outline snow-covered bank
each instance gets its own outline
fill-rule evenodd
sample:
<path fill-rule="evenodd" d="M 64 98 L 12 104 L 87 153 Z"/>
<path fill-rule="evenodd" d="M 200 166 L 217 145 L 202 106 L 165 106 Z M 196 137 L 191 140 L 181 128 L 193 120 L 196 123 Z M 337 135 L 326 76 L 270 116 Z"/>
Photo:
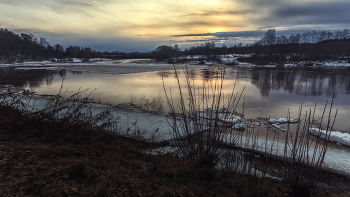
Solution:
<path fill-rule="evenodd" d="M 350 134 L 348 133 L 343 133 L 335 131 L 330 131 L 332 132 L 326 130 L 322 130 L 317 128 L 310 128 L 310 133 L 313 135 L 318 136 L 323 139 L 324 139 L 329 136 L 329 140 L 336 143 L 343 145 L 349 146 L 350 148 Z"/>
<path fill-rule="evenodd" d="M 253 54 L 228 54 L 224 55 L 212 55 L 210 59 L 214 60 L 208 61 L 208 56 L 202 55 L 192 55 L 182 56 L 175 59 L 187 60 L 189 64 L 198 64 L 217 65 L 219 64 L 224 65 L 228 65 L 242 67 L 276 67 L 281 66 L 276 63 L 269 64 L 265 65 L 260 65 L 239 61 L 237 60 L 240 58 L 249 58 L 253 56 Z M 340 57 L 337 59 L 328 60 L 310 61 L 302 61 L 298 62 L 288 61 L 284 65 L 284 67 L 324 67 L 331 68 L 350 67 L 350 60 L 345 57 Z M 215 59 L 219 61 L 215 63 Z"/>
<path fill-rule="evenodd" d="M 27 62 L 15 64 L 6 64 L 0 65 L 0 67 L 10 67 L 20 70 L 35 70 L 39 69 L 44 70 L 57 70 L 64 69 L 68 71 L 74 71 L 95 73 L 106 74 L 125 74 L 146 72 L 174 70 L 174 65 L 165 63 L 142 63 L 142 61 L 133 61 L 129 62 L 126 60 L 124 61 L 114 60 L 112 61 L 91 62 L 71 63 L 45 62 Z M 207 65 L 193 65 L 175 64 L 176 69 L 182 69 L 186 67 L 189 69 L 206 68 L 209 66 Z"/>
<path fill-rule="evenodd" d="M 64 67 L 79 64 L 87 64 L 91 63 L 91 64 L 95 63 L 100 63 L 112 61 L 111 59 L 101 58 L 92 58 L 87 60 L 85 59 L 79 58 L 75 58 L 57 59 L 55 58 L 49 61 L 46 60 L 42 61 L 32 61 L 16 62 L 8 64 L 1 64 L 0 62 L 0 67 L 27 67 L 27 69 L 37 67 Z"/>
<path fill-rule="evenodd" d="M 88 60 L 76 58 L 69 58 L 61 60 L 54 59 L 50 61 L 31 61 L 19 63 L 5 64 L 0 63 L 0 67 L 26 67 L 27 70 L 33 67 L 43 67 L 43 69 L 50 67 L 60 68 L 65 67 L 88 66 L 131 66 L 146 65 L 144 66 L 153 65 L 163 65 L 168 64 L 163 62 L 157 62 L 151 59 L 130 59 L 114 60 L 103 58 L 93 58 Z M 185 65 L 208 66 L 232 66 L 248 68 L 257 67 L 272 68 L 276 67 L 280 67 L 281 65 L 274 63 L 263 65 L 257 65 L 257 64 L 240 61 L 237 60 L 240 58 L 250 58 L 254 54 L 228 54 L 224 55 L 213 55 L 208 61 L 208 57 L 204 55 L 193 55 L 181 56 L 177 58 L 174 58 L 176 64 Z M 282 66 L 287 67 L 314 67 L 337 68 L 344 68 L 350 67 L 350 61 L 344 57 L 339 59 L 319 61 L 302 61 L 298 62 L 288 61 Z"/>
<path fill-rule="evenodd" d="M 350 63 L 349 60 L 339 60 L 335 59 L 335 60 L 315 61 L 310 61 L 292 62 L 287 63 L 283 66 L 288 67 L 300 67 L 304 66 L 313 67 L 322 67 L 333 68 L 350 67 Z"/>
<path fill-rule="evenodd" d="M 18 67 L 14 69 L 19 70 L 57 70 L 61 68 L 59 67 L 52 67 L 54 66 L 50 67 L 45 67 L 45 66 L 43 67 Z"/>

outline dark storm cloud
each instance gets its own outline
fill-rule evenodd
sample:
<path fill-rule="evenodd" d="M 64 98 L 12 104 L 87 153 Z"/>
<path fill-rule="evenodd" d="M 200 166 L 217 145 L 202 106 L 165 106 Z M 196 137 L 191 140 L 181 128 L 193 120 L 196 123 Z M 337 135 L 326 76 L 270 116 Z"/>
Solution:
<path fill-rule="evenodd" d="M 85 14 L 89 15 L 90 10 L 100 10 L 99 6 L 104 5 L 105 5 L 111 2 L 111 0 L 45 0 L 23 0 L 19 1 L 11 0 L 1 0 L 0 3 L 1 4 L 16 6 L 28 8 L 29 10 L 34 7 L 38 8 L 39 7 L 45 7 L 59 13 L 73 13 L 71 12 Z"/>
<path fill-rule="evenodd" d="M 192 42 L 196 43 L 201 42 L 206 42 L 211 41 L 218 42 L 232 40 L 235 38 L 206 38 L 202 39 L 187 39 L 183 41 L 180 42 Z M 177 40 L 176 42 L 178 42 Z"/>
<path fill-rule="evenodd" d="M 309 25 L 309 29 L 314 29 L 318 27 L 324 27 L 343 29 L 350 25 L 350 16 L 349 12 L 350 8 L 350 1 L 348 0 L 310 1 L 273 0 L 252 0 L 248 2 L 252 10 L 256 10 L 256 14 L 248 19 L 251 23 L 256 25 L 257 29 L 260 29 L 268 27 L 274 28 L 283 27 L 292 28 L 295 26 L 303 25 L 305 26 Z M 243 0 L 239 0 L 241 3 L 246 4 Z"/>
<path fill-rule="evenodd" d="M 192 34 L 174 35 L 171 36 L 176 37 L 186 37 L 203 36 L 214 36 L 222 38 L 226 38 L 243 37 L 255 37 L 260 36 L 262 35 L 264 31 L 241 31 L 239 32 L 222 32 L 210 33 Z"/>
<path fill-rule="evenodd" d="M 249 10 L 239 10 L 223 11 L 205 11 L 201 13 L 193 13 L 185 15 L 183 16 L 204 16 L 221 15 L 240 15 L 251 14 L 255 12 L 256 11 L 252 10 L 248 9 Z"/>
<path fill-rule="evenodd" d="M 162 44 L 168 43 L 199 44 L 207 41 L 228 42 L 253 42 L 259 40 L 269 28 L 276 29 L 277 35 L 289 35 L 312 30 L 330 30 L 350 28 L 350 0 L 231 0 L 242 6 L 227 6 L 223 3 L 220 9 L 209 6 L 187 7 L 184 12 L 179 12 L 177 18 L 154 15 L 150 15 L 150 19 L 141 23 L 143 16 L 148 17 L 147 12 L 141 12 L 145 10 L 154 14 L 154 10 L 148 10 L 146 5 L 135 8 L 126 6 L 133 1 L 119 0 L 0 0 L 0 8 L 5 5 L 13 5 L 8 13 L 16 13 L 22 10 L 16 11 L 19 6 L 29 12 L 17 13 L 21 16 L 17 20 L 8 20 L 13 22 L 11 29 L 29 27 L 34 29 L 16 29 L 17 33 L 31 33 L 38 37 L 45 37 L 52 44 L 60 43 L 65 46 L 74 45 L 89 46 L 97 50 L 110 50 L 131 51 L 135 50 L 148 51 L 153 49 Z M 121 4 L 123 9 L 130 8 L 130 16 L 127 12 L 120 14 L 120 10 L 114 10 L 107 14 L 108 7 Z M 219 27 L 224 29 L 235 30 L 240 29 L 250 31 L 205 33 L 215 27 Z M 67 15 L 78 21 L 76 26 L 65 26 L 65 17 L 59 18 Z M 57 21 L 49 21 L 45 24 L 46 15 L 40 15 L 41 9 L 45 14 L 56 13 Z M 132 35 L 137 35 L 132 38 L 122 37 L 122 30 L 126 30 Z M 177 33 L 180 28 L 181 35 L 170 36 L 173 28 Z M 89 32 L 86 27 L 91 21 L 95 21 L 90 27 L 95 31 Z M 149 5 L 152 1 L 140 1 L 136 4 Z M 53 24 L 45 31 L 37 32 L 45 27 L 49 24 Z M 173 4 L 164 4 L 167 9 Z M 197 34 L 193 34 L 192 29 L 196 29 Z M 25 19 L 28 13 L 30 20 Z M 79 32 L 82 34 L 75 34 L 70 32 Z M 225 9 L 232 9 L 228 11 L 221 11 Z M 137 16 L 138 12 L 144 15 Z M 8 17 L 16 18 L 10 14 Z M 168 33 L 169 40 L 165 37 Z M 131 20 L 135 14 L 135 19 Z M 55 29 L 59 33 L 54 33 Z M 24 26 L 27 23 L 31 25 Z"/>
<path fill-rule="evenodd" d="M 236 40 L 240 40 L 244 39 L 245 40 L 253 38 L 253 40 L 258 40 L 265 35 L 266 31 L 267 30 L 258 30 L 256 31 L 249 31 L 229 32 L 220 32 L 212 33 L 192 34 L 176 35 L 172 35 L 172 37 L 203 37 L 200 39 L 190 39 L 183 41 L 186 42 L 195 42 L 216 41 L 221 41 Z M 282 35 L 289 36 L 293 34 L 302 33 L 307 31 L 309 30 L 304 29 L 300 29 L 298 30 L 277 30 L 276 33 L 278 35 Z"/>
<path fill-rule="evenodd" d="M 310 3 L 297 5 L 293 5 L 286 7 L 282 7 L 273 11 L 273 12 L 268 18 L 272 19 L 275 18 L 281 22 L 285 21 L 289 23 L 302 24 L 350 24 L 350 16 L 349 12 L 350 8 L 350 1 L 339 2 L 335 2 L 324 2 Z"/>
<path fill-rule="evenodd" d="M 162 21 L 158 21 L 157 23 L 145 25 L 138 25 L 128 26 L 126 27 L 133 28 L 158 28 L 175 27 L 185 27 L 202 26 L 210 26 L 215 24 L 215 22 L 205 21 L 200 20 L 196 21 L 178 22 L 173 22 L 165 20 L 160 20 Z"/>

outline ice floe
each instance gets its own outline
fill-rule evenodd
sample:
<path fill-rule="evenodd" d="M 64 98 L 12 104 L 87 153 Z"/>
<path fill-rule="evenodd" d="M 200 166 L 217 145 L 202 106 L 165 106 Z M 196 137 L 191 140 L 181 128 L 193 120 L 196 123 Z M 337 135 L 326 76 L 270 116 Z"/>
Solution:
<path fill-rule="evenodd" d="M 271 119 L 267 121 L 270 125 L 282 131 L 286 131 L 286 129 L 281 125 L 286 124 L 293 124 L 298 122 L 298 121 L 294 119 L 280 118 L 278 119 Z"/>
<path fill-rule="evenodd" d="M 280 118 L 278 119 L 270 119 L 268 122 L 268 123 L 273 124 L 282 124 L 293 123 L 297 123 L 298 121 L 294 119 Z"/>
<path fill-rule="evenodd" d="M 234 129 L 244 129 L 245 127 L 245 123 L 238 123 L 236 124 L 235 124 L 231 127 Z"/>
<path fill-rule="evenodd" d="M 231 127 L 234 129 L 241 130 L 245 128 L 246 126 L 246 119 L 245 121 L 244 117 L 240 117 L 236 115 L 231 112 L 226 108 L 222 108 L 218 110 L 208 109 L 207 109 L 200 111 L 195 112 L 194 114 L 196 117 L 200 117 L 205 119 L 209 121 L 212 120 L 216 120 L 221 123 L 223 124 L 220 124 L 226 127 Z"/>
<path fill-rule="evenodd" d="M 313 135 L 321 137 L 323 139 L 325 139 L 329 134 L 329 140 L 333 142 L 348 146 L 350 147 L 350 134 L 348 133 L 343 133 L 335 131 L 330 131 L 332 132 L 326 130 L 322 130 L 317 128 L 310 128 L 310 133 Z"/>

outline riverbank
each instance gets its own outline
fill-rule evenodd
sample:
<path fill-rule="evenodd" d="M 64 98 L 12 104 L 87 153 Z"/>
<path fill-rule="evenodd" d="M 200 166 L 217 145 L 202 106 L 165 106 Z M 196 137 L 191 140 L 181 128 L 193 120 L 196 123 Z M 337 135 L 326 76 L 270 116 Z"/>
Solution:
<path fill-rule="evenodd" d="M 26 62 L 10 64 L 0 64 L 0 67 L 9 68 L 14 68 L 18 70 L 59 70 L 64 69 L 68 71 L 79 72 L 84 72 L 106 74 L 124 74 L 137 73 L 158 71 L 162 71 L 173 70 L 174 66 L 178 69 L 182 69 L 187 66 L 188 69 L 197 68 L 207 68 L 207 65 L 192 65 L 176 64 L 176 65 L 159 62 L 158 63 L 153 60 L 144 60 L 133 59 L 129 60 L 113 60 L 94 62 L 64 62 L 66 63 L 58 62 L 51 62 L 47 61 L 39 62 Z"/>
<path fill-rule="evenodd" d="M 225 55 L 213 55 L 209 57 L 204 55 L 195 55 L 181 56 L 172 60 L 155 61 L 155 59 L 122 59 L 116 60 L 101 58 L 90 59 L 89 61 L 82 59 L 75 58 L 71 59 L 58 61 L 57 59 L 50 61 L 28 61 L 8 64 L 0 63 L 0 67 L 14 67 L 21 70 L 40 69 L 54 70 L 61 69 L 65 69 L 69 71 L 80 72 L 89 72 L 105 74 L 125 74 L 158 71 L 173 70 L 174 65 L 168 62 L 174 62 L 177 69 L 181 69 L 186 66 L 190 69 L 194 68 L 221 67 L 263 68 L 325 68 L 336 69 L 343 68 L 347 69 L 350 68 L 350 62 L 349 57 L 327 58 L 320 59 L 314 58 L 307 58 L 299 56 L 287 56 L 282 59 L 284 59 L 281 63 L 280 56 L 257 56 L 254 54 L 227 54 Z"/>
<path fill-rule="evenodd" d="M 44 110 L 32 111 L 21 108 L 21 99 L 15 96 L 8 97 L 7 101 L 14 97 L 13 102 L 1 102 L 0 108 L 0 159 L 1 175 L 0 195 L 7 196 L 23 196 L 27 195 L 34 196 L 142 196 L 146 195 L 163 196 L 292 196 L 293 183 L 288 181 L 266 175 L 261 177 L 259 173 L 238 173 L 232 168 L 227 168 L 198 166 L 195 161 L 190 158 L 182 158 L 170 153 L 156 153 L 161 150 L 162 146 L 140 136 L 136 137 L 126 137 L 127 131 L 107 131 L 114 125 L 107 111 L 97 114 L 90 113 L 93 109 L 83 103 L 74 103 L 74 98 L 79 98 L 80 93 L 68 97 L 63 94 Z M 336 187 L 330 187 L 321 184 L 316 191 L 317 196 L 344 196 L 349 192 Z M 232 163 L 233 167 L 237 165 L 247 166 L 249 170 L 256 171 L 244 163 Z M 245 159 L 237 161 L 254 161 L 244 156 Z M 254 154 L 241 154 L 248 156 L 254 156 Z M 259 159 L 259 163 L 265 161 Z"/>
<path fill-rule="evenodd" d="M 169 154 L 157 155 L 146 154 L 144 151 L 160 147 L 155 144 L 104 132 L 81 128 L 77 134 L 62 133 L 54 138 L 47 139 L 43 133 L 59 129 L 56 121 L 49 122 L 26 116 L 13 109 L 7 109 L 5 114 L 3 108 L 0 114 L 0 163 L 1 169 L 0 196 L 135 196 L 143 196 L 147 195 L 158 196 L 288 196 L 286 184 L 278 181 L 264 178 L 265 188 L 253 186 L 254 177 L 243 175 L 238 177 L 215 169 L 195 169 L 188 161 L 177 158 Z M 15 117 L 17 121 L 13 121 Z"/>

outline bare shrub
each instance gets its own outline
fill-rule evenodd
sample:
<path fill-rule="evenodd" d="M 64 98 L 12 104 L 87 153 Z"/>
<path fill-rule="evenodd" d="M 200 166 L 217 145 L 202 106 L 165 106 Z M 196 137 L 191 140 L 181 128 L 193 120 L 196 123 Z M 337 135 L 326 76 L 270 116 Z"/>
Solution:
<path fill-rule="evenodd" d="M 242 94 L 234 94 L 235 86 L 233 88 L 232 94 L 228 95 L 228 103 L 223 102 L 225 96 L 222 90 L 225 70 L 217 71 L 216 76 L 213 80 L 206 82 L 204 79 L 201 87 L 196 87 L 193 80 L 190 79 L 188 69 L 184 69 L 188 99 L 182 91 L 177 71 L 174 66 L 180 94 L 180 103 L 174 103 L 172 97 L 171 88 L 168 94 L 163 80 L 164 89 L 170 113 L 167 117 L 169 123 L 172 129 L 171 134 L 173 139 L 175 151 L 178 155 L 184 158 L 189 159 L 193 162 L 196 167 L 201 168 L 211 168 L 217 165 L 222 158 L 228 154 L 228 150 L 220 148 L 221 141 L 225 141 L 235 144 L 241 132 L 236 132 L 233 125 L 228 125 L 232 120 L 232 116 L 236 110 L 238 104 Z M 244 124 L 243 120 L 238 124 Z"/>
<path fill-rule="evenodd" d="M 28 134 L 35 137 L 39 137 L 44 141 L 57 141 L 61 140 L 68 141 L 77 142 L 81 140 L 89 139 L 88 135 L 97 136 L 94 134 L 103 133 L 115 133 L 119 131 L 118 126 L 118 118 L 108 107 L 103 110 L 95 110 L 92 105 L 84 101 L 89 99 L 92 92 L 86 91 L 70 92 L 61 92 L 50 99 L 43 99 L 30 94 L 26 90 L 22 93 L 15 93 L 9 92 L 0 96 L 0 113 L 3 113 L 2 117 L 9 117 L 1 121 L 6 121 L 6 125 L 11 125 L 12 128 L 6 129 L 6 132 L 11 133 L 22 131 L 23 132 L 30 131 Z M 54 127 L 51 125 L 57 125 Z"/>
<path fill-rule="evenodd" d="M 337 115 L 332 118 L 332 103 L 330 108 L 326 125 L 327 135 L 326 139 L 312 137 L 310 129 L 315 123 L 315 108 L 309 110 L 302 114 L 302 105 L 299 112 L 297 124 L 295 130 L 290 129 L 290 117 L 288 113 L 288 128 L 282 136 L 268 127 L 266 136 L 261 136 L 259 129 L 250 126 L 247 120 L 241 122 L 246 122 L 244 132 L 239 131 L 234 125 L 230 124 L 230 118 L 233 114 L 237 114 L 236 108 L 242 94 L 234 94 L 235 86 L 233 91 L 227 98 L 227 103 L 223 101 L 225 97 L 222 91 L 224 76 L 224 70 L 217 71 L 216 77 L 199 87 L 195 86 L 188 76 L 188 70 L 184 69 L 187 92 L 183 92 L 176 69 L 175 71 L 180 97 L 180 103 L 174 103 L 171 90 L 167 91 L 164 83 L 164 89 L 170 110 L 168 121 L 172 128 L 171 133 L 175 152 L 179 156 L 192 162 L 196 168 L 206 169 L 216 167 L 227 173 L 232 173 L 239 178 L 250 174 L 247 184 L 261 188 L 263 192 L 266 188 L 266 179 L 282 180 L 288 185 L 290 196 L 316 196 L 319 182 L 319 173 L 324 172 L 324 160 L 328 147 L 329 137 Z M 321 120 L 325 117 L 326 105 Z M 281 169 L 276 173 L 272 172 L 276 168 Z M 269 175 L 274 173 L 276 176 Z"/>
<path fill-rule="evenodd" d="M 325 117 L 326 119 L 326 135 L 325 139 L 321 139 L 319 135 L 315 140 L 311 134 L 310 130 L 313 125 L 315 125 L 315 116 L 316 104 L 314 109 L 311 108 L 302 115 L 302 105 L 299 110 L 299 119 L 297 127 L 294 134 L 287 132 L 285 138 L 284 159 L 288 164 L 286 167 L 284 172 L 285 176 L 285 181 L 290 185 L 290 192 L 292 196 L 315 196 L 318 182 L 318 178 L 324 167 L 324 160 L 328 147 L 329 139 L 336 119 L 337 111 L 332 119 L 332 114 L 333 98 L 329 110 L 328 115 L 325 114 L 327 109 L 328 101 L 327 102 L 324 109 L 319 126 L 320 130 Z"/>
<path fill-rule="evenodd" d="M 134 96 L 131 97 L 130 103 L 126 103 L 126 105 L 130 106 L 130 108 L 134 108 L 139 109 L 142 111 L 149 112 L 156 114 L 163 114 L 164 112 L 163 100 L 161 96 L 160 95 L 156 96 L 150 96 L 148 97 L 144 95 L 143 95 L 139 98 L 138 98 Z"/>

